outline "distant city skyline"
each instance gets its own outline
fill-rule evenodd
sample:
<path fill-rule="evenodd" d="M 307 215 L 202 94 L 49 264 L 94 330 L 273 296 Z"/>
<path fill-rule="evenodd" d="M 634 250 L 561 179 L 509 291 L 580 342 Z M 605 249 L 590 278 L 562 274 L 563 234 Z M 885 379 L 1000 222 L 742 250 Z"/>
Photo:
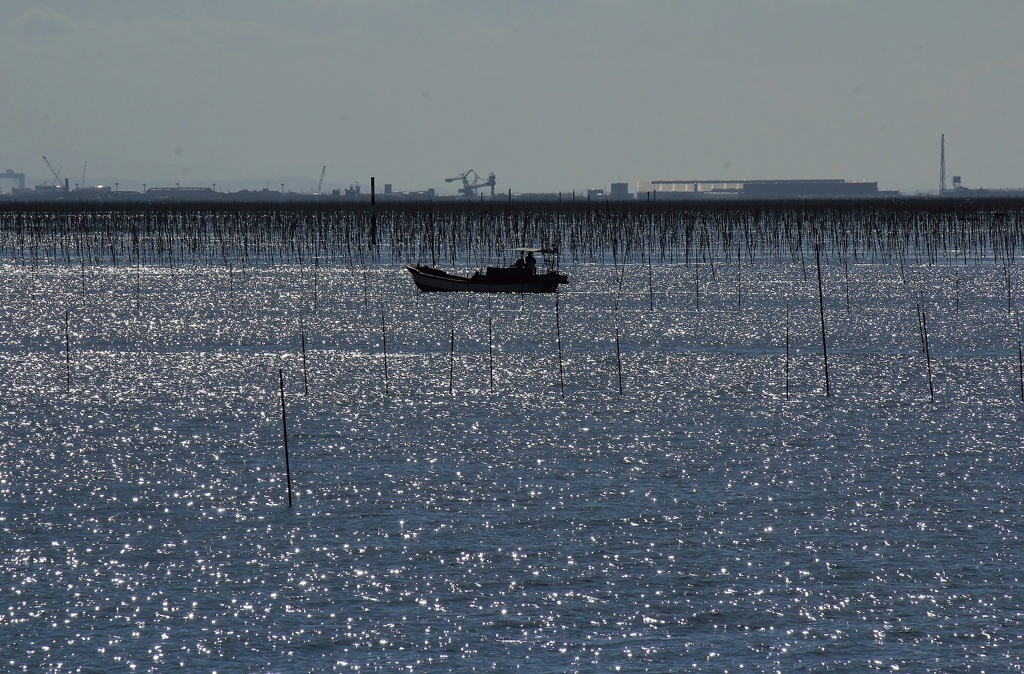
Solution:
<path fill-rule="evenodd" d="M 6 0 L 0 7 L 0 57 L 5 65 L 1 105 L 0 168 L 25 173 L 30 185 L 53 179 L 41 157 L 45 154 L 71 185 L 83 184 L 214 186 L 221 190 L 271 188 L 306 192 L 316 187 L 325 164 L 324 191 L 376 180 L 399 191 L 456 192 L 445 180 L 468 169 L 496 175 L 498 192 L 571 192 L 649 180 L 734 180 L 830 178 L 876 182 L 885 190 L 936 192 L 939 187 L 939 138 L 945 133 L 947 177 L 962 176 L 965 187 L 1024 188 L 1024 134 L 1019 133 L 1024 57 L 1017 30 L 1024 22 L 1024 3 L 923 0 L 829 3 L 812 0 L 694 3 L 672 1 L 578 0 L 500 4 L 385 0 L 241 0 L 140 3 L 133 0 Z"/>

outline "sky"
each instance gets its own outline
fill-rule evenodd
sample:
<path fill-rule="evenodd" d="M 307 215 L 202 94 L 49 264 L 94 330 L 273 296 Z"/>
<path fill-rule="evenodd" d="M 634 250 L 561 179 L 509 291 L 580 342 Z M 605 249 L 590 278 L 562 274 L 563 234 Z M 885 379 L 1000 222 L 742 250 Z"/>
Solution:
<path fill-rule="evenodd" d="M 326 165 L 325 190 L 359 183 L 368 191 L 370 175 L 398 191 L 436 188 L 441 195 L 456 189 L 444 180 L 468 170 L 496 174 L 498 192 L 571 192 L 642 180 L 837 178 L 878 182 L 880 188 L 913 193 L 939 189 L 940 135 L 946 136 L 947 181 L 960 174 L 966 187 L 1024 188 L 1024 3 L 1017 0 L 715 0 L 519 0 L 507 3 L 478 0 L 1 0 L 0 7 L 0 168 L 26 173 L 30 184 L 52 180 L 44 155 L 71 185 L 119 184 L 121 190 L 160 185 L 312 190 Z"/>

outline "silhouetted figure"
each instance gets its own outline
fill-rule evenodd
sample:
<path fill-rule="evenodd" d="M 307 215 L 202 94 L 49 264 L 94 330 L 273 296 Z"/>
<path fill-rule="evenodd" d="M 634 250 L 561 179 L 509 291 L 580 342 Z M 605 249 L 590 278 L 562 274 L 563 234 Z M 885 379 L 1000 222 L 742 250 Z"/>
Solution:
<path fill-rule="evenodd" d="M 536 258 L 531 250 L 527 255 L 525 262 L 526 268 L 529 274 L 534 274 L 536 271 Z"/>

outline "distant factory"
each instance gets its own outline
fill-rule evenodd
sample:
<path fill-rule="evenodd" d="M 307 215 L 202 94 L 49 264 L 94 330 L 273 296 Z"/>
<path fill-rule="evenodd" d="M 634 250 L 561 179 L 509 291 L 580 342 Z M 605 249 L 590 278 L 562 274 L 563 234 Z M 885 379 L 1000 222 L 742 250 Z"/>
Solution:
<path fill-rule="evenodd" d="M 777 180 L 694 179 L 682 180 L 641 180 L 634 183 L 614 182 L 604 187 L 572 191 L 524 192 L 496 188 L 498 181 L 495 172 L 480 174 L 471 168 L 443 180 L 456 186 L 457 195 L 440 195 L 435 188 L 408 191 L 395 189 L 390 182 L 379 183 L 371 176 L 368 191 L 355 182 L 344 189 L 325 189 L 324 181 L 329 167 L 322 165 L 318 181 L 299 181 L 303 188 L 298 191 L 285 191 L 285 183 L 278 183 L 281 190 L 272 189 L 269 183 L 263 188 L 230 191 L 213 186 L 141 184 L 142 190 L 122 189 L 120 183 L 90 186 L 86 182 L 87 161 L 83 166 L 80 182 L 71 183 L 70 179 L 62 174 L 63 165 L 56 166 L 45 156 L 41 157 L 51 177 L 41 184 L 26 188 L 26 174 L 9 168 L 0 173 L 0 201 L 151 202 L 285 202 L 300 201 L 333 202 L 370 202 L 455 200 L 468 201 L 596 201 L 607 202 L 675 200 L 865 199 L 898 196 L 896 191 L 880 191 L 877 182 L 834 179 Z M 943 136 L 941 193 L 962 193 L 966 191 L 955 177 L 953 190 L 945 190 L 945 149 Z"/>
<path fill-rule="evenodd" d="M 472 189 L 460 188 L 459 196 L 439 196 L 435 189 L 408 191 L 395 191 L 390 183 L 384 183 L 382 191 L 365 191 L 357 184 L 343 190 L 315 193 L 265 189 L 228 192 L 207 187 L 187 186 L 149 187 L 141 191 L 119 190 L 117 186 L 76 187 L 70 188 L 66 185 L 36 185 L 33 189 L 20 186 L 23 174 L 0 174 L 0 178 L 17 184 L 6 193 L 0 192 L 0 200 L 127 201 L 159 202 L 168 201 L 285 201 L 309 200 L 322 201 L 475 200 L 556 201 L 596 200 L 607 201 L 654 200 L 701 200 L 732 199 L 755 200 L 788 199 L 861 199 L 899 196 L 899 192 L 879 190 L 876 182 L 853 182 L 842 180 L 659 180 L 637 181 L 635 193 L 629 191 L 629 183 L 611 183 L 610 189 L 597 188 L 574 192 L 513 192 L 472 195 Z M 955 183 L 955 192 L 967 191 Z"/>
<path fill-rule="evenodd" d="M 897 191 L 879 191 L 877 182 L 849 181 L 838 179 L 806 179 L 802 180 L 660 180 L 638 181 L 636 190 L 637 198 L 676 199 L 750 199 L 759 200 L 782 199 L 858 199 L 899 196 Z"/>
<path fill-rule="evenodd" d="M 26 174 L 9 168 L 0 174 L 0 201 L 65 201 L 88 202 L 123 201 L 146 202 L 207 202 L 222 201 L 245 202 L 318 201 L 367 202 L 455 200 L 501 201 L 623 201 L 737 199 L 754 200 L 787 199 L 866 199 L 899 195 L 897 191 L 879 191 L 877 182 L 851 181 L 835 179 L 780 180 L 643 180 L 636 182 L 635 193 L 628 182 L 612 182 L 609 189 L 605 187 L 565 192 L 521 192 L 496 189 L 497 179 L 494 171 L 481 175 L 471 168 L 443 180 L 457 187 L 457 196 L 439 195 L 434 188 L 411 191 L 395 190 L 390 182 L 385 182 L 381 191 L 372 176 L 368 192 L 355 182 L 345 189 L 323 189 L 328 166 L 323 165 L 316 186 L 298 191 L 285 191 L 285 183 L 280 183 L 280 191 L 266 187 L 261 189 L 217 190 L 217 186 L 148 186 L 143 182 L 141 191 L 120 188 L 120 184 L 87 186 L 85 162 L 80 181 L 73 184 L 62 174 L 63 166 L 56 166 L 45 156 L 41 156 L 52 178 L 31 188 L 26 187 Z M 942 192 L 945 193 L 945 157 L 943 140 Z M 956 178 L 953 192 L 964 190 Z"/>
<path fill-rule="evenodd" d="M 439 196 L 435 189 L 408 191 L 395 190 L 391 183 L 385 183 L 382 190 L 372 188 L 366 192 L 356 183 L 343 190 L 299 192 L 265 189 L 232 191 L 218 191 L 215 187 L 183 186 L 145 186 L 142 191 L 122 190 L 117 184 L 91 187 L 68 185 L 67 179 L 60 180 L 55 169 L 53 182 L 26 189 L 24 174 L 10 170 L 0 173 L 0 180 L 10 185 L 9 192 L 0 191 L 0 200 L 30 201 L 126 201 L 149 202 L 185 201 L 342 201 L 346 202 L 462 200 L 557 201 L 710 200 L 833 199 L 864 199 L 899 196 L 899 192 L 879 190 L 877 182 L 869 182 L 823 179 L 797 180 L 650 180 L 637 182 L 635 192 L 630 192 L 630 183 L 610 183 L 610 189 L 598 188 L 572 192 L 496 192 L 493 172 L 486 178 L 464 175 L 447 180 L 463 182 L 458 196 Z M 953 190 L 945 190 L 946 194 L 967 192 L 955 179 Z"/>
<path fill-rule="evenodd" d="M 174 202 L 265 202 L 376 203 L 426 201 L 590 202 L 671 201 L 857 200 L 901 197 L 897 190 L 880 190 L 877 182 L 839 179 L 654 179 L 631 182 L 613 182 L 602 187 L 567 191 L 518 191 L 505 187 L 499 188 L 495 172 L 478 173 L 471 168 L 442 180 L 454 186 L 456 194 L 442 194 L 435 188 L 412 190 L 395 189 L 391 182 L 381 182 L 370 176 L 368 190 L 354 182 L 340 189 L 324 188 L 328 165 L 322 165 L 318 180 L 296 178 L 288 191 L 284 182 L 278 183 L 280 190 L 272 189 L 269 180 L 265 187 L 230 190 L 212 183 L 210 187 L 191 185 L 149 185 L 133 180 L 124 183 L 136 189 L 121 189 L 121 183 L 90 186 L 86 181 L 87 161 L 83 166 L 80 183 L 62 175 L 63 165 L 55 166 L 45 155 L 42 160 L 51 176 L 43 182 L 27 187 L 26 173 L 9 168 L 0 172 L 0 201 L 130 202 L 149 203 Z M 965 186 L 959 175 L 952 176 L 952 186 L 947 188 L 945 135 L 940 137 L 939 197 L 966 198 L 1024 198 L 1024 189 L 989 189 Z M 252 180 L 231 182 L 232 186 L 251 185 Z M 932 193 L 917 193 L 925 197 L 936 195 Z"/>

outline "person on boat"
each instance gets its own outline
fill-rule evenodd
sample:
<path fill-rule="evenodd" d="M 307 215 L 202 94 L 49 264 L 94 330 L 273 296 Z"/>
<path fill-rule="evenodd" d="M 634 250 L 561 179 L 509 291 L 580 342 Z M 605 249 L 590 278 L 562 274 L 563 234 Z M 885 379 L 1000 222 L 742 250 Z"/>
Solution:
<path fill-rule="evenodd" d="M 516 269 L 525 269 L 526 263 L 520 253 L 520 257 L 514 262 L 512 266 Z"/>
<path fill-rule="evenodd" d="M 526 257 L 525 263 L 526 269 L 528 273 L 533 274 L 536 272 L 536 259 L 532 251 L 529 251 Z"/>

